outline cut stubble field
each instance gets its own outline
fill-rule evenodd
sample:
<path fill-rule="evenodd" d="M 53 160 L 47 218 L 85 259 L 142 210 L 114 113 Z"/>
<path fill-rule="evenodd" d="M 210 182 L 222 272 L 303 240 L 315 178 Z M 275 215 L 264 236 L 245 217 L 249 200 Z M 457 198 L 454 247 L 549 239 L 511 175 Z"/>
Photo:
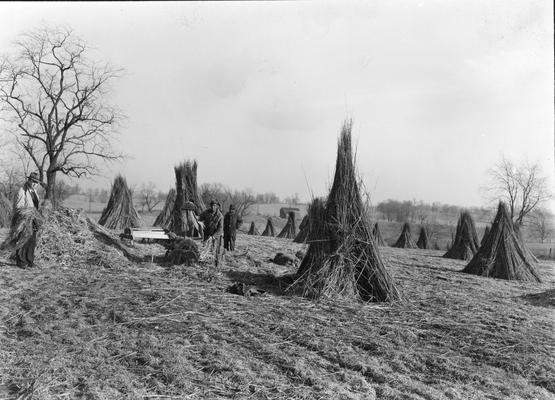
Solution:
<path fill-rule="evenodd" d="M 293 255 L 307 246 L 287 240 L 239 234 L 236 252 L 224 254 L 224 263 L 217 268 L 207 261 L 193 267 L 170 266 L 160 263 L 130 261 L 115 250 L 114 256 L 101 256 L 102 246 L 94 257 L 61 265 L 45 261 L 38 269 L 21 270 L 2 261 L 0 273 L 0 398 L 58 399 L 63 398 L 110 399 L 221 399 L 555 399 L 555 348 L 554 335 L 555 279 L 553 262 L 540 262 L 541 284 L 511 282 L 463 274 L 464 261 L 444 259 L 441 251 L 380 248 L 381 257 L 405 297 L 403 302 L 365 304 L 334 299 L 314 301 L 286 291 L 296 267 L 274 265 L 269 259 L 279 251 Z M 228 293 L 224 290 L 235 281 L 267 290 L 263 296 L 244 297 Z M 162 246 L 137 244 L 129 252 L 145 259 L 163 254 Z"/>

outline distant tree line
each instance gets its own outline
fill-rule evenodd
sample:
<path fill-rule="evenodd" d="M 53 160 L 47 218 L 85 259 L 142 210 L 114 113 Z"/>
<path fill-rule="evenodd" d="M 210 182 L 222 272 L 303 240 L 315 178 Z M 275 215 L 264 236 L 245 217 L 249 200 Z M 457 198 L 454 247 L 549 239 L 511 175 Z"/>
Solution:
<path fill-rule="evenodd" d="M 438 202 L 426 203 L 422 201 L 410 200 L 399 201 L 399 200 L 388 199 L 377 204 L 375 208 L 378 214 L 377 217 L 382 218 L 388 221 L 410 222 L 422 224 L 435 221 L 430 221 L 435 216 L 440 214 L 444 216 L 457 216 L 463 209 L 463 207 L 447 204 L 443 204 Z M 478 218 L 489 215 L 492 211 L 488 208 L 472 207 L 471 210 Z"/>
<path fill-rule="evenodd" d="M 434 223 L 436 218 L 440 216 L 447 218 L 457 218 L 461 211 L 466 208 L 458 206 L 436 202 L 430 203 L 414 200 L 407 200 L 403 201 L 388 199 L 377 204 L 375 207 L 376 218 L 381 218 L 389 221 L 418 223 L 419 224 Z M 477 220 L 488 219 L 492 214 L 492 210 L 484 207 L 471 207 L 470 212 Z"/>
<path fill-rule="evenodd" d="M 416 223 L 427 226 L 438 223 L 455 225 L 460 213 L 464 209 L 468 210 L 476 221 L 490 223 L 494 216 L 494 209 L 485 207 L 474 207 L 466 208 L 454 205 L 444 204 L 438 202 L 428 203 L 414 200 L 410 201 L 402 201 L 389 199 L 379 203 L 369 211 L 373 219 L 382 219 L 401 223 L 406 222 Z M 537 207 L 529 214 L 527 221 L 523 225 L 530 236 L 538 240 L 542 243 L 551 238 L 555 232 L 555 217 L 547 208 Z"/>

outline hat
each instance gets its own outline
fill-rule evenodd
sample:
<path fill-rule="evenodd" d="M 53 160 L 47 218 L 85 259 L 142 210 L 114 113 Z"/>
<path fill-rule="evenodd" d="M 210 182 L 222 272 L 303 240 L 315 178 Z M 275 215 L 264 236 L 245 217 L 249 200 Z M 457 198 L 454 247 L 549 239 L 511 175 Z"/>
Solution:
<path fill-rule="evenodd" d="M 39 183 L 40 181 L 39 174 L 36 172 L 31 172 L 28 177 L 28 179 L 36 183 Z"/>
<path fill-rule="evenodd" d="M 218 202 L 214 199 L 210 201 L 210 206 L 214 205 L 218 205 Z"/>
<path fill-rule="evenodd" d="M 230 204 L 229 209 L 230 210 L 235 210 L 235 205 L 234 204 Z"/>

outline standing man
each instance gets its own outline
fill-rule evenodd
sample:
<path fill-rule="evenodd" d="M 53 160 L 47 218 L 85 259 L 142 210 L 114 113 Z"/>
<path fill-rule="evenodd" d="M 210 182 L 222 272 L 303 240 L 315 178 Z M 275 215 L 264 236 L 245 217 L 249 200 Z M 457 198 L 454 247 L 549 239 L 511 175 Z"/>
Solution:
<path fill-rule="evenodd" d="M 208 239 L 212 239 L 212 245 L 216 244 L 218 250 L 221 243 L 222 230 L 223 224 L 223 216 L 218 207 L 218 203 L 213 199 L 210 203 L 210 208 L 202 212 L 198 220 L 204 223 L 204 235 L 203 240 L 205 243 Z"/>
<path fill-rule="evenodd" d="M 224 249 L 230 251 L 234 251 L 235 247 L 236 233 L 236 229 L 241 225 L 242 219 L 236 214 L 235 207 L 232 203 L 229 207 L 229 211 L 224 215 L 223 229 Z"/>
<path fill-rule="evenodd" d="M 15 261 L 19 267 L 34 267 L 34 255 L 37 239 L 38 224 L 35 213 L 39 208 L 39 198 L 36 189 L 39 183 L 44 187 L 46 185 L 40 181 L 38 172 L 31 172 L 26 182 L 19 191 L 14 202 L 14 215 L 12 219 L 12 232 L 16 229 L 16 225 L 20 225 L 23 219 L 28 219 L 25 224 L 32 224 L 32 234 L 26 238 L 26 228 L 11 240 L 15 242 Z"/>

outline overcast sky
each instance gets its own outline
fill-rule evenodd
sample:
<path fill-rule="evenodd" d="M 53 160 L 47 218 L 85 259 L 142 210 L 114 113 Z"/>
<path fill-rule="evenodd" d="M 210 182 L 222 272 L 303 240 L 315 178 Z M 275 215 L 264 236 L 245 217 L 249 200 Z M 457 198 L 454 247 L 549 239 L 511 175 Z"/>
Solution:
<path fill-rule="evenodd" d="M 466 206 L 485 204 L 479 188 L 486 182 L 485 172 L 503 155 L 520 160 L 539 161 L 554 186 L 553 1 L 388 1 L 332 2 L 98 3 L 0 3 L 0 48 L 7 52 L 18 35 L 43 23 L 70 25 L 76 33 L 97 49 L 95 55 L 127 70 L 125 76 L 113 85 L 112 101 L 129 117 L 121 133 L 119 147 L 133 158 L 104 170 L 105 177 L 84 185 L 107 186 L 120 171 L 132 185 L 152 181 L 164 191 L 174 183 L 173 165 L 188 158 L 198 159 L 199 182 L 220 182 L 236 189 L 251 188 L 257 192 L 272 191 L 283 197 L 296 192 L 304 199 L 326 193 L 333 175 L 338 133 L 345 117 L 352 117 L 360 172 L 375 201 L 391 198 L 436 201 Z"/>

